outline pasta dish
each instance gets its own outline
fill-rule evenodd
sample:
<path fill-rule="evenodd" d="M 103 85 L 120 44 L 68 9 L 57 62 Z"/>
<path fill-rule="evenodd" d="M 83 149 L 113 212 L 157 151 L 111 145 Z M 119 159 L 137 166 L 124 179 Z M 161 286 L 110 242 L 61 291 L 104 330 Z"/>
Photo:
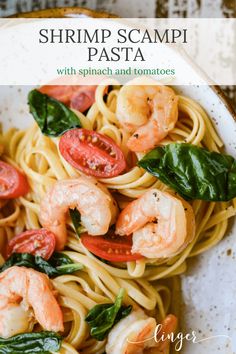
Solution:
<path fill-rule="evenodd" d="M 180 275 L 185 273 L 189 260 L 215 246 L 226 235 L 229 219 L 236 215 L 236 160 L 223 152 L 223 144 L 206 112 L 198 103 L 191 99 L 177 94 L 174 89 L 143 78 L 137 78 L 123 86 L 104 82 L 98 86 L 44 86 L 29 92 L 28 105 L 35 122 L 28 129 L 20 130 L 13 127 L 0 135 L 0 217 L 0 352 L 4 353 L 129 354 L 171 354 L 171 342 L 169 334 L 176 332 L 179 321 L 178 297 L 180 290 Z"/>

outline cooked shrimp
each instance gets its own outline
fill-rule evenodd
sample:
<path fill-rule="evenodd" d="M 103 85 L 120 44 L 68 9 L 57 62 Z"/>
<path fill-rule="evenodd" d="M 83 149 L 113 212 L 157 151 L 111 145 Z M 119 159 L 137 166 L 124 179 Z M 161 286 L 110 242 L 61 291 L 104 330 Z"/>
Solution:
<path fill-rule="evenodd" d="M 106 354 L 136 354 L 151 353 L 151 350 L 163 350 L 167 350 L 169 346 L 169 342 L 168 340 L 157 342 L 156 341 L 155 334 L 157 326 L 157 323 L 155 319 L 146 315 L 142 310 L 136 310 L 116 324 L 109 334 L 106 349 Z M 164 321 L 160 332 L 167 334 L 165 335 L 170 334 L 176 330 L 177 320 L 175 316 L 169 315 Z M 166 325 L 166 320 L 168 323 L 168 328 Z M 165 351 L 159 353 L 165 353 Z"/>
<path fill-rule="evenodd" d="M 111 224 L 114 223 L 117 213 L 117 207 L 116 203 L 106 188 L 97 182 L 95 179 L 87 177 L 81 177 L 76 179 L 72 179 L 57 181 L 41 203 L 40 212 L 40 220 L 42 225 L 52 231 L 56 237 L 56 250 L 63 250 L 67 238 L 66 223 L 66 214 L 69 209 L 77 208 L 81 215 L 81 222 L 90 235 L 101 235 L 106 234 Z"/>
<path fill-rule="evenodd" d="M 169 350 L 170 338 L 176 339 L 172 336 L 175 334 L 178 324 L 178 320 L 174 315 L 170 314 L 161 322 L 160 326 L 156 327 L 155 336 L 154 341 L 155 339 L 155 346 L 150 349 L 148 353 L 149 354 L 169 354 Z"/>
<path fill-rule="evenodd" d="M 29 268 L 14 266 L 0 274 L 0 336 L 6 338 L 14 335 L 32 330 L 35 320 L 41 325 L 44 330 L 53 331 L 63 331 L 63 319 L 62 312 L 53 293 L 52 286 L 49 279 L 46 275 Z"/>
<path fill-rule="evenodd" d="M 157 85 L 155 81 L 151 81 L 152 85 L 144 85 L 142 79 L 138 78 L 125 85 L 120 90 L 117 101 L 117 116 L 122 126 L 132 134 L 127 143 L 129 149 L 136 152 L 142 152 L 154 148 L 161 140 L 165 138 L 174 127 L 178 118 L 178 98 L 174 91 L 170 87 Z M 137 85 L 132 85 L 132 83 Z"/>
<path fill-rule="evenodd" d="M 141 197 L 130 203 L 124 208 L 118 218 L 116 226 L 116 233 L 120 235 L 129 235 L 133 233 L 133 240 L 132 253 L 138 253 L 148 258 L 164 258 L 171 257 L 181 251 L 193 239 L 195 231 L 195 217 L 191 205 L 185 201 L 166 192 L 162 192 L 157 189 L 151 189 L 144 193 Z"/>

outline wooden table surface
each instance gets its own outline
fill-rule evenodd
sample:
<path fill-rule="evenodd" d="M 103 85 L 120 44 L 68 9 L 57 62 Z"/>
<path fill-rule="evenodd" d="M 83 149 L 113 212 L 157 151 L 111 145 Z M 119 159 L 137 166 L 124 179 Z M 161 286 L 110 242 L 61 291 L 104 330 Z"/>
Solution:
<path fill-rule="evenodd" d="M 87 7 L 92 9 L 103 10 L 114 13 L 122 17 L 236 17 L 236 0 L 0 0 L 0 17 L 8 16 L 15 13 L 50 8 L 67 6 L 65 7 L 76 6 Z M 236 108 L 236 86 L 228 86 L 223 88 L 226 94 Z"/>

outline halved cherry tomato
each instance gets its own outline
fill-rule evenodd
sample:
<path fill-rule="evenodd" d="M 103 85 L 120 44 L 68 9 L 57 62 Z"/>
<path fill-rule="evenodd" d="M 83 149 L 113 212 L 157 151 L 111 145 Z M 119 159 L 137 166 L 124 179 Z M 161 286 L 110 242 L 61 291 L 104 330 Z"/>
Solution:
<path fill-rule="evenodd" d="M 85 112 L 86 110 L 92 106 L 95 101 L 95 94 L 97 86 L 79 86 L 74 92 L 71 98 L 70 103 L 70 107 L 77 110 L 81 112 Z"/>
<path fill-rule="evenodd" d="M 131 254 L 132 242 L 132 236 L 120 236 L 112 235 L 108 234 L 107 236 L 92 236 L 85 233 L 81 235 L 81 241 L 84 246 L 92 253 L 97 256 L 105 260 L 116 262 L 126 262 L 138 260 L 143 258 L 143 256 L 139 254 Z"/>
<path fill-rule="evenodd" d="M 46 86 L 42 86 L 39 90 L 41 93 L 46 94 L 51 97 L 54 98 L 63 103 L 69 105 L 71 97 L 72 96 L 74 91 L 73 86 L 59 85 L 44 85 Z"/>
<path fill-rule="evenodd" d="M 46 260 L 50 258 L 55 249 L 56 242 L 54 233 L 44 228 L 40 229 L 30 230 L 24 232 L 14 237 L 10 241 L 7 246 L 7 259 L 13 253 L 28 253 L 32 255 L 36 255 L 40 256 Z"/>
<path fill-rule="evenodd" d="M 81 85 L 76 86 L 74 85 L 45 85 L 40 88 L 39 91 L 49 96 L 54 98 L 63 103 L 81 112 L 85 112 L 89 108 L 90 108 L 95 101 L 95 94 L 97 86 Z"/>
<path fill-rule="evenodd" d="M 0 199 L 12 199 L 17 198 L 24 195 L 28 193 L 29 189 L 29 186 L 26 177 L 19 171 L 16 168 L 9 164 L 2 161 L 0 161 Z"/>
<path fill-rule="evenodd" d="M 90 176 L 93 176 L 101 178 L 107 178 L 117 176 L 126 169 L 126 164 L 124 156 L 121 150 L 112 139 L 94 131 L 83 129 L 72 129 L 63 134 L 59 143 L 59 148 L 60 152 L 66 161 L 70 163 L 73 167 L 81 171 Z"/>

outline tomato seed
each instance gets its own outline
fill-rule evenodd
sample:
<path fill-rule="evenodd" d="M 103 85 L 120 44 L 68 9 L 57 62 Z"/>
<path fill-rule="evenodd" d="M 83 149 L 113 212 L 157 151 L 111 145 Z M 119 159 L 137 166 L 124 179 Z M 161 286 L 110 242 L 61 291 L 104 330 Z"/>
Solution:
<path fill-rule="evenodd" d="M 0 185 L 0 190 L 1 192 L 5 192 L 7 188 L 5 188 L 7 187 L 3 184 Z"/>
<path fill-rule="evenodd" d="M 85 139 L 85 135 L 81 135 L 79 139 L 82 141 L 86 140 Z"/>
<path fill-rule="evenodd" d="M 95 135 L 92 139 L 92 143 L 97 143 L 98 141 L 98 139 Z"/>

